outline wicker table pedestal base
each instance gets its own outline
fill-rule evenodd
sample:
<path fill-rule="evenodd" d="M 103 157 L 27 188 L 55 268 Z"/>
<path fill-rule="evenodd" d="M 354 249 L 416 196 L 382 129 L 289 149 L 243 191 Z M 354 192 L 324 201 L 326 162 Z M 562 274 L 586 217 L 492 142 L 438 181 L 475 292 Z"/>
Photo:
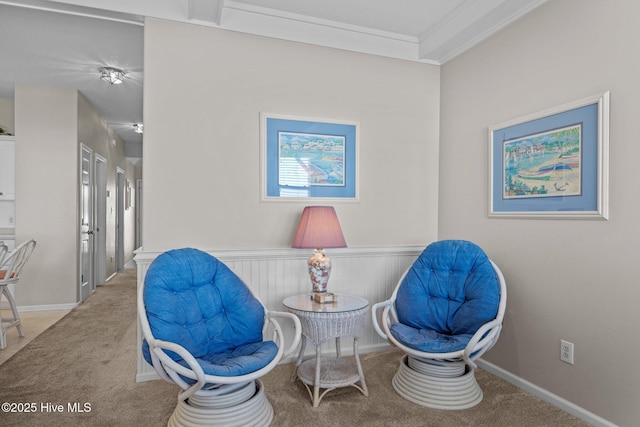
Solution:
<path fill-rule="evenodd" d="M 359 390 L 366 396 L 368 396 L 368 391 L 364 382 L 364 378 L 358 370 L 358 367 L 346 359 L 338 357 L 334 358 L 318 358 L 308 360 L 302 363 L 297 370 L 297 374 L 299 378 L 305 385 L 312 401 L 314 407 L 317 407 L 324 395 L 330 391 L 342 387 L 353 386 Z M 321 395 L 319 389 L 325 389 Z"/>

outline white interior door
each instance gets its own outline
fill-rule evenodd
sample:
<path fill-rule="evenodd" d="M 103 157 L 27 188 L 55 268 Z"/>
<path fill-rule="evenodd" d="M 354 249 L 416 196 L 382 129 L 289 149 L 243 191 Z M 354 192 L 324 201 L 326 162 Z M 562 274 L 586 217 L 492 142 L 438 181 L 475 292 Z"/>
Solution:
<path fill-rule="evenodd" d="M 81 145 L 82 154 L 81 159 L 80 188 L 80 254 L 79 267 L 80 285 L 79 296 L 80 302 L 85 301 L 95 289 L 95 282 L 93 272 L 94 259 L 93 242 L 94 225 L 93 212 L 93 166 L 92 159 L 93 151 L 83 145 Z"/>

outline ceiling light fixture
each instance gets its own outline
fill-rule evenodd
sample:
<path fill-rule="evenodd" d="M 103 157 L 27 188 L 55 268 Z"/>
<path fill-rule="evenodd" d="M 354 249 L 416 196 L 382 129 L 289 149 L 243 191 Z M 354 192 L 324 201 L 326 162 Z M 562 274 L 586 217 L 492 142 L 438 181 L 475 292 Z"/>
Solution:
<path fill-rule="evenodd" d="M 111 84 L 122 84 L 125 73 L 121 70 L 116 68 L 110 67 L 103 67 L 98 70 L 101 72 L 101 79 Z"/>
<path fill-rule="evenodd" d="M 134 132 L 139 134 L 143 134 L 143 129 L 144 125 L 141 123 L 133 123 Z"/>

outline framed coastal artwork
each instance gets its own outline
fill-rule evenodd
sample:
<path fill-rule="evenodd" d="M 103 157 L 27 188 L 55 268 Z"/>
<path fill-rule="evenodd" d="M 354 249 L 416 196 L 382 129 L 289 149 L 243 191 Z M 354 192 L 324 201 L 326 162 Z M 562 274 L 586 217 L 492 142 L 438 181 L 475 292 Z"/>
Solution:
<path fill-rule="evenodd" d="M 609 128 L 609 91 L 601 94 L 489 127 L 489 184 L 490 188 L 489 217 L 542 218 L 608 219 L 608 150 Z"/>
<path fill-rule="evenodd" d="M 323 199 L 350 201 L 358 201 L 358 122 L 276 115 L 262 113 L 261 118 L 261 171 L 262 201 L 273 201 L 318 200 Z"/>

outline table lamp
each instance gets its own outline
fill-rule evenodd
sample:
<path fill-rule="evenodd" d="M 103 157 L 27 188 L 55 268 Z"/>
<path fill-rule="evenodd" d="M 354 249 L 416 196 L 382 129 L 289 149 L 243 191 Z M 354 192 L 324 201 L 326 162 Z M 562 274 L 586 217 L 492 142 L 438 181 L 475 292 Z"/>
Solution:
<path fill-rule="evenodd" d="M 314 299 L 320 302 L 325 302 L 323 296 L 327 290 L 327 285 L 331 270 L 331 263 L 330 258 L 326 256 L 324 248 L 338 248 L 347 246 L 334 208 L 330 206 L 306 206 L 303 211 L 293 241 L 292 248 L 313 248 L 314 252 L 308 261 L 309 275 L 311 280 Z"/>

